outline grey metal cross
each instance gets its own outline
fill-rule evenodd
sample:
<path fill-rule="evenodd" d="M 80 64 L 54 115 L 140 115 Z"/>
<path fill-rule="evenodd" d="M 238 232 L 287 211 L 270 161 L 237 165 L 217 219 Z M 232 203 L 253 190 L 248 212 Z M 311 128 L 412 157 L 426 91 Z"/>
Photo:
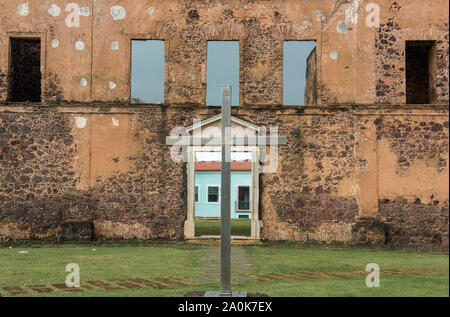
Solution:
<path fill-rule="evenodd" d="M 222 162 L 221 173 L 221 263 L 220 267 L 221 281 L 221 288 L 220 292 L 206 292 L 204 297 L 231 296 L 246 296 L 246 292 L 231 292 L 231 237 L 230 214 L 230 189 L 231 177 L 230 173 L 231 151 L 231 145 L 247 146 L 252 145 L 270 145 L 272 144 L 287 145 L 286 136 L 261 136 L 231 137 L 231 85 L 222 85 L 221 125 L 222 131 L 221 138 L 208 138 L 185 136 L 170 136 L 166 137 L 166 145 L 180 145 L 184 146 L 199 145 L 221 145 Z"/>

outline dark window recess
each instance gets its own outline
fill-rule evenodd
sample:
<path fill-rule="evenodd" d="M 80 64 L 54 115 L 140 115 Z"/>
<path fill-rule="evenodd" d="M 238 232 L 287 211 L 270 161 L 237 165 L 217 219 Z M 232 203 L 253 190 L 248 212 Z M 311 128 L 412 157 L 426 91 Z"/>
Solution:
<path fill-rule="evenodd" d="M 41 49 L 41 44 L 40 39 L 20 38 L 10 38 L 11 49 L 10 62 L 9 96 L 8 100 L 16 102 L 41 102 L 41 73 L 40 69 Z"/>
<path fill-rule="evenodd" d="M 244 186 L 240 186 L 238 189 L 238 210 L 250 210 L 250 199 L 249 193 L 250 195 L 249 188 L 250 187 Z"/>
<path fill-rule="evenodd" d="M 209 187 L 208 188 L 208 202 L 219 202 L 219 187 L 213 186 Z"/>
<path fill-rule="evenodd" d="M 406 51 L 405 55 L 406 63 L 406 102 L 409 104 L 425 104 L 432 103 L 434 98 L 433 93 L 434 63 L 435 54 L 433 54 L 434 45 L 434 41 L 406 41 Z"/>

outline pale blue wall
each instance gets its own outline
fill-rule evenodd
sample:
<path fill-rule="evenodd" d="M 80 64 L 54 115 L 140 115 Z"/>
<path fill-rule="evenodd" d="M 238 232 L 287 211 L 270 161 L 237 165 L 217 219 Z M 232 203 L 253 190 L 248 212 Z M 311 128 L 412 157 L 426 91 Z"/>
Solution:
<path fill-rule="evenodd" d="M 207 203 L 207 185 L 218 185 L 220 188 L 221 182 L 221 174 L 219 170 L 218 172 L 195 172 L 195 184 L 199 186 L 199 202 L 195 204 L 195 217 L 220 217 L 220 203 Z M 231 172 L 231 218 L 238 218 L 238 215 L 235 211 L 235 201 L 237 201 L 237 185 L 247 185 L 251 186 L 251 180 L 252 174 L 250 170 L 249 172 Z M 250 212 L 248 212 L 249 216 L 250 218 Z"/>

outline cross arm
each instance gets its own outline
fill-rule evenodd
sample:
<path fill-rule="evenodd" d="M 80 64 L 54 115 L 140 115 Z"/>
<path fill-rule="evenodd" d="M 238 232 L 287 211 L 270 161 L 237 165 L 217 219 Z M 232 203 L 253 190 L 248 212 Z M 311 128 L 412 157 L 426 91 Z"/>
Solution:
<path fill-rule="evenodd" d="M 287 145 L 287 140 L 286 136 L 246 136 L 244 137 L 234 136 L 229 139 L 229 145 L 236 146 L 254 146 L 258 145 L 261 146 L 268 145 L 266 146 L 275 145 Z M 222 146 L 222 137 L 202 137 L 180 136 L 166 136 L 166 144 L 169 145 L 192 146 Z"/>

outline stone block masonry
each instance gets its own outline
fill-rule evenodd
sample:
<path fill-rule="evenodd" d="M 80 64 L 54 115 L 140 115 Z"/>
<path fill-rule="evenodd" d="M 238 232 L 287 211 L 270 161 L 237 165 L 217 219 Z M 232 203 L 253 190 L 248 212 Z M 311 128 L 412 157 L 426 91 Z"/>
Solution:
<path fill-rule="evenodd" d="M 79 8 L 79 18 L 74 17 L 64 1 L 7 1 L 0 6 L 0 240 L 31 239 L 183 239 L 187 208 L 187 186 L 186 165 L 170 161 L 170 148 L 165 145 L 165 138 L 174 127 L 191 125 L 194 119 L 206 119 L 217 114 L 219 110 L 205 106 L 207 40 L 234 40 L 240 43 L 240 107 L 234 107 L 232 115 L 258 126 L 277 127 L 280 134 L 288 136 L 288 145 L 279 149 L 279 165 L 276 173 L 259 175 L 261 237 L 265 240 L 283 240 L 386 244 L 448 250 L 448 2 L 441 0 L 427 2 L 416 0 L 370 1 L 379 7 L 379 26 L 367 23 L 369 1 L 262 0 L 258 1 L 236 0 L 217 2 L 169 0 L 165 1 L 118 1 L 113 9 L 109 1 L 73 1 Z M 130 104 L 131 39 L 165 40 L 164 104 Z M 11 97 L 11 40 L 15 37 L 40 39 L 41 102 L 14 102 Z M 315 40 L 318 45 L 308 61 L 306 107 L 283 106 L 283 40 Z M 429 55 L 429 104 L 407 104 L 406 41 L 423 41 L 432 44 Z"/>
<path fill-rule="evenodd" d="M 235 108 L 233 115 L 261 126 L 277 126 L 289 139 L 288 146 L 280 148 L 278 173 L 260 175 L 261 214 L 263 222 L 262 237 L 268 240 L 312 240 L 328 242 L 389 243 L 404 245 L 439 247 L 448 245 L 448 124 L 445 109 L 434 110 L 435 115 L 429 118 L 429 110 L 404 110 L 404 115 L 384 109 L 372 110 L 340 106 L 330 112 L 328 107 L 303 108 L 281 107 L 269 109 L 265 107 Z M 112 108 L 106 114 L 103 107 L 93 108 L 90 114 L 73 113 L 70 106 L 55 112 L 53 108 L 28 106 L 15 113 L 1 112 L 0 130 L 2 186 L 0 190 L 0 236 L 2 240 L 19 239 L 39 239 L 57 237 L 74 221 L 92 221 L 95 239 L 183 239 L 183 222 L 186 217 L 186 173 L 184 164 L 170 161 L 170 149 L 165 146 L 165 137 L 174 126 L 189 126 L 194 118 L 207 118 L 216 114 L 218 109 L 149 106 Z M 369 153 L 361 152 L 368 140 L 375 142 Z M 375 177 L 375 188 L 365 182 Z M 79 124 L 80 116 L 87 118 L 84 126 Z"/>

